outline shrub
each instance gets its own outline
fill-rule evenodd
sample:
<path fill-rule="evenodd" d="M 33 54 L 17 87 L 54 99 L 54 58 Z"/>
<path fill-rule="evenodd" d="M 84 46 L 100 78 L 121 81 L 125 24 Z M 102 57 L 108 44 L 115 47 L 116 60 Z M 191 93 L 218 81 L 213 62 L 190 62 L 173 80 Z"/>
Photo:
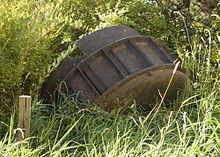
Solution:
<path fill-rule="evenodd" d="M 48 63 L 52 63 L 53 59 L 57 57 L 58 55 L 54 53 L 49 49 L 51 40 L 59 33 L 59 28 L 63 26 L 64 21 L 62 17 L 62 13 L 57 12 L 61 9 L 60 3 L 61 5 L 62 1 L 58 3 L 53 2 L 31 1 L 10 1 L 2 0 L 0 3 L 0 59 L 0 90 L 0 108 L 11 107 L 13 103 L 17 98 L 18 95 L 23 94 L 30 94 L 35 93 L 38 88 L 41 81 L 48 67 Z"/>

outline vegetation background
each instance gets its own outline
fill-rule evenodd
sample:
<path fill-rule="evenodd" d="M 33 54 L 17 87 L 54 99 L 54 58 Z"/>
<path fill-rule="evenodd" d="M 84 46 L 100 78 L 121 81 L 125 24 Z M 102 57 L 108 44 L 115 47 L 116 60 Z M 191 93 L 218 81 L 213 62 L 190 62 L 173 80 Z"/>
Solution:
<path fill-rule="evenodd" d="M 167 1 L 155 0 L 55 0 L 0 0 L 0 156 L 6 156 L 216 156 L 220 155 L 219 122 L 220 117 L 219 102 L 219 70 L 220 16 L 220 3 L 216 0 L 171 0 Z M 42 83 L 51 71 L 55 69 L 66 56 L 79 57 L 81 53 L 75 45 L 75 42 L 87 34 L 110 25 L 124 25 L 132 27 L 142 34 L 153 36 L 163 41 L 169 50 L 182 61 L 185 68 L 192 74 L 193 86 L 190 96 L 182 100 L 178 99 L 168 104 L 158 101 L 149 112 L 138 110 L 138 105 L 127 106 L 132 112 L 126 115 L 122 114 L 123 109 L 110 113 L 104 112 L 97 104 L 78 103 L 70 97 L 56 106 L 52 104 L 43 104 L 37 96 Z M 16 142 L 16 136 L 18 95 L 29 94 L 34 98 L 32 106 L 31 133 L 32 137 L 26 141 Z M 53 106 L 53 110 L 48 110 L 48 106 Z M 30 144 L 21 144 L 28 141 Z"/>

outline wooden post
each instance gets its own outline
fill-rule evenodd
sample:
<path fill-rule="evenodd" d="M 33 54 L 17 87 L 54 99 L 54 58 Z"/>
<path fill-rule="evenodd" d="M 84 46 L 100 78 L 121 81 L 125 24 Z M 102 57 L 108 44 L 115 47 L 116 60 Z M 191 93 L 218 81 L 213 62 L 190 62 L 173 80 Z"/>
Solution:
<path fill-rule="evenodd" d="M 30 135 L 30 126 L 31 110 L 31 96 L 23 95 L 21 96 L 19 96 L 19 114 L 18 131 L 18 141 L 23 140 L 26 138 L 28 138 Z"/>

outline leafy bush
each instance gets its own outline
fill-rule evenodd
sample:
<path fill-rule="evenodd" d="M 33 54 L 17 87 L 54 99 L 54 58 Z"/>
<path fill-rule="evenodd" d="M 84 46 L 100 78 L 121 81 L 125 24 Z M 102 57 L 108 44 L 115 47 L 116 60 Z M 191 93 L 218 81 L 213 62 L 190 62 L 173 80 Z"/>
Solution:
<path fill-rule="evenodd" d="M 61 2 L 57 3 L 53 2 L 31 1 L 8 1 L 4 0 L 0 2 L 0 61 L 1 59 L 0 66 L 0 102 L 1 106 L 7 106 L 12 103 L 16 100 L 18 95 L 23 94 L 29 94 L 36 93 L 39 87 L 39 84 L 44 76 L 46 71 L 48 67 L 48 63 L 52 63 L 54 58 L 55 58 L 59 55 L 54 53 L 50 50 L 51 41 L 58 33 L 64 22 L 62 14 L 58 12 L 61 8 Z"/>

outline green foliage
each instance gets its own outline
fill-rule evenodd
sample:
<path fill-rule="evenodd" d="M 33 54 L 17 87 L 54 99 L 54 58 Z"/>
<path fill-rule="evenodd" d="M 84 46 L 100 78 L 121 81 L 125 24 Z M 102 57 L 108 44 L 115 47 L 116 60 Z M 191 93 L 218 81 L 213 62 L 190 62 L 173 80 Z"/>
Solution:
<path fill-rule="evenodd" d="M 23 94 L 35 94 L 39 87 L 39 84 L 45 73 L 48 67 L 48 63 L 52 63 L 53 59 L 59 55 L 53 53 L 50 49 L 51 41 L 59 32 L 59 28 L 62 28 L 63 23 L 65 22 L 63 18 L 60 18 L 64 15 L 58 12 L 61 7 L 59 6 L 62 2 L 57 3 L 53 2 L 29 1 L 8 1 L 4 0 L 0 2 L 0 46 L 0 81 L 1 79 L 0 86 L 0 102 L 1 106 L 7 106 L 11 103 L 16 100 L 18 95 Z"/>
<path fill-rule="evenodd" d="M 191 95 L 183 100 L 178 99 L 172 103 L 160 105 L 160 102 L 155 103 L 152 111 L 148 112 L 139 110 L 136 105 L 129 106 L 110 113 L 102 110 L 98 105 L 86 103 L 79 103 L 68 95 L 60 104 L 42 104 L 36 97 L 32 103 L 31 134 L 31 138 L 18 142 L 15 141 L 16 134 L 14 132 L 16 121 L 15 115 L 12 115 L 10 125 L 0 123 L 0 127 L 8 129 L 7 134 L 0 134 L 2 138 L 0 141 L 0 154 L 3 156 L 94 156 L 188 156 L 219 156 L 220 147 L 219 130 L 220 125 L 219 120 L 220 103 L 219 102 L 219 77 L 218 66 L 213 66 L 210 59 L 216 50 L 220 50 L 211 45 L 217 41 L 211 40 L 211 36 L 203 41 L 196 39 L 191 46 L 193 50 L 181 56 L 184 65 L 188 70 L 192 72 L 194 81 Z M 177 53 L 182 54 L 183 49 L 179 48 Z M 127 110 L 131 111 L 126 114 L 122 114 Z M 23 144 L 28 142 L 30 144 Z"/>
<path fill-rule="evenodd" d="M 148 112 L 140 111 L 134 105 L 114 111 L 110 113 L 104 111 L 98 106 L 94 104 L 84 103 L 79 103 L 71 97 L 66 97 L 66 99 L 58 104 L 46 105 L 41 103 L 38 99 L 34 99 L 32 107 L 31 132 L 32 137 L 25 141 L 15 142 L 15 135 L 13 132 L 15 121 L 13 115 L 12 117 L 8 134 L 4 135 L 0 143 L 0 154 L 4 156 L 101 156 L 195 156 L 219 156 L 219 144 L 220 140 L 218 131 L 220 126 L 219 119 L 219 94 L 218 75 L 215 68 L 211 69 L 205 50 L 200 50 L 199 47 L 194 47 L 192 54 L 185 57 L 184 62 L 187 68 L 197 74 L 195 79 L 196 81 L 193 85 L 191 96 L 181 101 L 178 100 L 169 105 L 174 107 L 165 108 L 165 104 L 160 107 L 159 102 L 155 104 L 155 108 Z M 125 115 L 123 112 L 129 109 L 131 112 Z M 202 55 L 200 59 L 192 56 Z M 22 144 L 29 141 L 28 145 Z M 51 107 L 55 109 L 47 110 Z M 206 46 L 204 43 L 200 46 Z M 176 106 L 179 106 L 176 110 Z"/>
<path fill-rule="evenodd" d="M 76 1 L 62 0 L 33 1 L 29 0 L 1 0 L 0 5 L 0 131 L 0 156 L 202 156 L 218 156 L 220 151 L 219 128 L 219 55 L 219 16 L 214 0 L 209 4 L 204 1 L 190 1 L 190 6 L 187 1 L 160 1 L 149 3 L 144 0 L 80 0 Z M 37 92 L 43 80 L 52 70 L 56 68 L 60 61 L 68 55 L 76 57 L 82 54 L 76 47 L 75 42 L 86 34 L 110 25 L 126 25 L 134 28 L 143 35 L 150 35 L 162 40 L 171 51 L 179 57 L 185 67 L 192 74 L 193 86 L 191 95 L 182 101 L 178 99 L 174 102 L 164 105 L 159 102 L 155 103 L 151 112 L 139 111 L 135 105 L 109 113 L 102 110 L 98 105 L 86 103 L 79 103 L 69 96 L 59 104 L 42 104 L 38 98 Z M 21 94 L 31 94 L 34 99 L 32 104 L 31 137 L 25 141 L 16 142 L 16 134 L 17 114 L 17 97 Z M 5 109 L 15 107 L 10 122 L 4 122 Z M 132 111 L 126 115 L 122 113 L 128 109 Z M 27 140 L 30 144 L 24 144 Z"/>

